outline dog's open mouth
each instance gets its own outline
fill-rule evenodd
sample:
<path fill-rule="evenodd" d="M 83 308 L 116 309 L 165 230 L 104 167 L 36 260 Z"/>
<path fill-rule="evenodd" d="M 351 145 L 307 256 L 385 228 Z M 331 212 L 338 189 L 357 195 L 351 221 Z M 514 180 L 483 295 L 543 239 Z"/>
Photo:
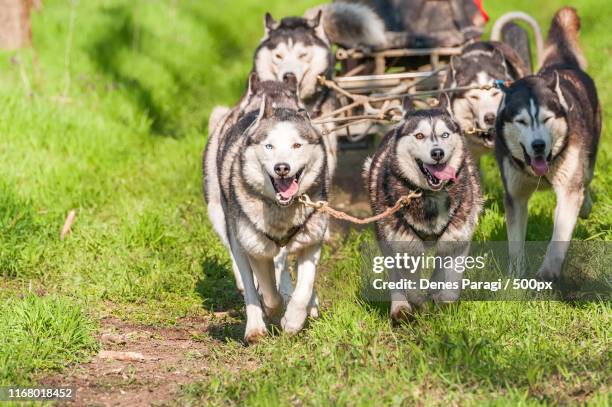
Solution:
<path fill-rule="evenodd" d="M 425 176 L 428 184 L 433 190 L 437 190 L 441 189 L 445 182 L 445 181 L 452 180 L 452 181 L 456 180 L 456 169 L 450 165 L 446 163 L 438 164 L 424 164 L 421 160 L 416 159 L 417 163 L 420 169 Z"/>
<path fill-rule="evenodd" d="M 283 206 L 289 205 L 293 200 L 297 193 L 299 188 L 299 181 L 303 171 L 301 168 L 295 175 L 291 177 L 287 177 L 277 178 L 270 176 L 271 181 L 274 189 L 276 193 L 276 198 L 278 203 Z"/>
<path fill-rule="evenodd" d="M 489 131 L 484 131 L 479 134 L 480 139 L 481 139 L 483 144 L 488 148 L 493 148 L 494 146 L 494 130 L 492 129 L 487 130 Z"/>
<path fill-rule="evenodd" d="M 532 170 L 536 176 L 541 177 L 547 174 L 549 167 L 549 161 L 552 159 L 551 154 L 547 157 L 540 155 L 533 157 L 533 158 L 528 154 L 526 149 L 522 143 L 520 143 L 523 151 L 525 163 L 532 168 Z"/>

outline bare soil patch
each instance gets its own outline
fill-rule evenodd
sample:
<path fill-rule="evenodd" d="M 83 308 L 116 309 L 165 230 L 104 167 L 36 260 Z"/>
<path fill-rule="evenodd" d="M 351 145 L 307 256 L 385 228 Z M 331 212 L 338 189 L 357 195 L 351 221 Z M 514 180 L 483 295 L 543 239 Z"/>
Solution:
<path fill-rule="evenodd" d="M 256 369 L 257 362 L 247 348 L 227 340 L 241 338 L 243 328 L 242 323 L 233 323 L 228 313 L 217 313 L 206 319 L 189 318 L 180 321 L 176 327 L 157 327 L 128 323 L 113 317 L 102 319 L 99 335 L 101 346 L 100 353 L 88 363 L 68 368 L 63 373 L 40 379 L 41 384 L 47 386 L 75 386 L 77 399 L 70 405 L 87 406 L 128 406 L 173 405 L 181 393 L 181 385 L 204 380 L 222 370 Z"/>

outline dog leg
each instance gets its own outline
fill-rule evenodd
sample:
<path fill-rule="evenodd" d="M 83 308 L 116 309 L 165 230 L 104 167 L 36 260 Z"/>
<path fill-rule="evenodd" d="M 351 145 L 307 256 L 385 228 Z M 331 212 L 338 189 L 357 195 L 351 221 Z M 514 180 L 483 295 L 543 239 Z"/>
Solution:
<path fill-rule="evenodd" d="M 243 296 L 244 294 L 244 286 L 238 266 L 231 250 L 228 234 L 229 227 L 226 221 L 226 213 L 228 213 L 227 205 L 221 194 L 216 178 L 208 185 L 209 191 L 215 191 L 207 205 L 208 216 L 211 221 L 214 230 L 215 230 L 224 246 L 225 246 L 230 250 L 230 254 L 233 272 L 237 288 Z"/>
<path fill-rule="evenodd" d="M 262 298 L 265 314 L 272 319 L 278 314 L 282 307 L 282 299 L 276 287 L 273 260 L 268 258 L 255 258 L 249 255 L 249 263 L 258 282 L 258 288 Z"/>
<path fill-rule="evenodd" d="M 506 159 L 504 162 L 503 174 L 505 178 L 505 183 L 506 191 L 504 203 L 505 207 L 509 254 L 509 264 L 508 274 L 518 276 L 524 274 L 526 266 L 524 254 L 524 245 L 526 234 L 528 218 L 528 201 L 537 186 L 525 176 L 514 170 Z"/>
<path fill-rule="evenodd" d="M 309 317 L 314 318 L 318 318 L 319 316 L 319 302 L 318 297 L 316 293 L 316 291 L 313 287 L 313 292 L 307 308 L 307 312 Z"/>
<path fill-rule="evenodd" d="M 576 191 L 568 191 L 566 185 L 559 185 L 554 187 L 557 197 L 557 204 L 555 210 L 554 226 L 552 238 L 549 244 L 544 261 L 538 272 L 538 276 L 544 280 L 551 281 L 557 280 L 561 277 L 561 273 L 563 265 L 572 236 L 584 198 L 585 194 L 584 190 Z"/>
<path fill-rule="evenodd" d="M 460 271 L 456 265 L 458 258 L 467 256 L 470 247 L 469 242 L 459 240 L 455 241 L 442 241 L 438 243 L 437 252 L 437 257 L 444 258 L 448 256 L 453 257 L 453 268 L 436 267 L 431 280 L 447 283 L 454 284 L 459 288 L 435 290 L 431 295 L 432 300 L 437 304 L 449 304 L 455 302 L 459 299 L 461 291 L 460 287 L 460 283 L 463 277 L 463 271 Z"/>
<path fill-rule="evenodd" d="M 284 331 L 290 334 L 295 334 L 301 330 L 305 322 L 307 315 L 307 308 L 313 295 L 314 284 L 317 264 L 319 260 L 321 252 L 321 245 L 319 244 L 304 248 L 298 255 L 298 273 L 296 286 L 284 316 L 281 321 L 281 325 Z"/>
<path fill-rule="evenodd" d="M 587 219 L 589 216 L 592 209 L 592 205 L 593 205 L 592 199 L 590 191 L 589 187 L 585 188 L 584 201 L 580 210 L 579 216 L 583 219 Z"/>
<path fill-rule="evenodd" d="M 287 305 L 293 292 L 293 286 L 291 276 L 289 272 L 289 266 L 288 257 L 289 253 L 286 248 L 281 248 L 278 255 L 274 258 L 274 262 L 276 282 L 277 289 L 282 297 L 284 305 Z"/>
<path fill-rule="evenodd" d="M 524 254 L 524 247 L 526 232 L 528 217 L 528 198 L 522 197 L 515 199 L 506 194 L 505 200 L 507 233 L 508 237 L 509 253 L 509 264 L 508 275 L 518 276 L 522 275 L 525 271 L 526 266 Z"/>
<path fill-rule="evenodd" d="M 244 295 L 244 286 L 241 275 L 240 271 L 236 262 L 233 255 L 231 255 L 232 269 L 233 274 L 234 274 L 236 285 L 237 288 L 242 295 Z"/>
<path fill-rule="evenodd" d="M 253 273 L 250 266 L 248 256 L 242 249 L 232 233 L 230 233 L 230 247 L 232 255 L 236 262 L 237 267 L 240 273 L 241 279 L 244 285 L 244 290 L 243 294 L 246 306 L 247 320 L 244 339 L 247 343 L 252 344 L 256 342 L 267 334 L 266 326 L 264 320 L 258 293 L 255 284 L 253 277 Z"/>
<path fill-rule="evenodd" d="M 424 301 L 418 288 L 410 289 L 406 289 L 394 288 L 389 290 L 391 299 L 390 314 L 391 320 L 395 323 L 412 319 L 415 313 Z M 393 243 L 382 250 L 386 257 L 392 257 L 399 253 L 403 255 L 405 253 L 414 258 L 418 257 L 425 250 L 421 241 L 406 241 Z M 421 267 L 417 266 L 418 268 L 414 270 L 409 270 L 393 268 L 389 272 L 390 281 L 399 283 L 403 280 L 409 280 L 418 285 L 418 282 L 420 277 Z"/>
<path fill-rule="evenodd" d="M 415 310 L 412 304 L 408 300 L 406 290 L 394 288 L 390 290 L 391 303 L 390 310 L 390 318 L 394 323 L 398 323 L 402 321 L 408 321 L 413 317 Z M 390 272 L 391 281 L 396 282 L 400 282 L 405 276 L 397 270 L 393 268 Z"/>

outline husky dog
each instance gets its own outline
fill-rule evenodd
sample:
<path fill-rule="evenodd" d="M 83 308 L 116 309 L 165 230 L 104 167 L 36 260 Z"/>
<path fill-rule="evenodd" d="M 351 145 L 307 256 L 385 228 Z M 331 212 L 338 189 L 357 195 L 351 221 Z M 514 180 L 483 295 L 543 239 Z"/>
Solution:
<path fill-rule="evenodd" d="M 364 167 L 364 177 L 367 183 L 372 211 L 377 214 L 394 205 L 399 198 L 413 191 L 421 191 L 421 197 L 413 199 L 408 205 L 394 215 L 376 222 L 376 235 L 385 256 L 402 251 L 422 252 L 426 241 L 434 241 L 439 256 L 465 256 L 483 204 L 478 171 L 467 149 L 458 124 L 444 107 L 425 110 L 408 111 L 400 124 L 386 135 L 374 156 Z M 391 290 L 391 318 L 396 321 L 407 317 L 422 303 L 422 299 L 403 290 Z M 433 278 L 440 281 L 450 282 L 460 280 L 460 275 L 456 270 L 436 268 Z M 434 301 L 441 303 L 456 301 L 459 295 L 459 290 L 441 290 L 431 294 Z M 403 278 L 398 270 L 390 270 L 393 282 Z M 448 106 L 449 100 L 443 94 L 441 106 Z"/>
<path fill-rule="evenodd" d="M 256 277 L 266 315 L 273 319 L 281 310 L 283 301 L 275 282 L 274 258 L 283 247 L 290 253 L 296 253 L 298 260 L 298 280 L 280 324 L 286 332 L 295 333 L 303 327 L 309 308 L 314 306 L 313 287 L 316 268 L 328 223 L 328 216 L 297 202 L 296 197 L 306 192 L 314 200 L 327 200 L 329 181 L 325 150 L 321 137 L 311 124 L 307 111 L 298 107 L 279 106 L 274 99 L 264 92 L 261 98 L 259 109 L 243 115 L 207 146 L 204 164 L 205 168 L 206 198 L 211 218 L 220 237 L 229 246 L 233 264 L 240 275 L 243 286 L 247 312 L 246 341 L 251 344 L 266 333 L 261 302 L 255 284 Z"/>
<path fill-rule="evenodd" d="M 295 76 L 288 74 L 283 82 L 269 81 L 261 81 L 256 73 L 250 73 L 246 92 L 234 108 L 219 106 L 214 108 L 209 118 L 209 135 L 203 158 L 204 182 L 205 199 L 209 202 L 207 206 L 209 217 L 215 231 L 220 237 L 223 244 L 230 249 L 226 224 L 224 218 L 224 210 L 219 202 L 208 198 L 222 193 L 218 178 L 217 162 L 215 158 L 221 140 L 236 123 L 247 113 L 259 110 L 264 97 L 273 101 L 276 106 L 297 110 L 304 108 L 297 95 L 297 82 Z M 238 290 L 244 292 L 244 287 L 237 265 L 233 262 L 232 266 Z M 287 276 L 283 276 L 285 285 L 283 288 L 285 292 L 290 291 L 287 287 Z M 284 267 L 285 260 L 281 261 Z M 281 280 L 279 275 L 276 280 Z"/>
<path fill-rule="evenodd" d="M 444 88 L 465 87 L 491 85 L 494 80 L 514 81 L 528 74 L 529 70 L 524 64 L 521 58 L 509 45 L 498 42 L 476 42 L 465 47 L 461 56 L 453 56 L 448 68 Z M 451 96 L 453 113 L 459 123 L 468 143 L 468 148 L 477 162 L 484 153 L 492 151 L 494 144 L 495 125 L 497 112 L 502 99 L 502 92 L 496 88 L 489 89 L 475 89 L 462 92 L 453 92 Z"/>
<path fill-rule="evenodd" d="M 261 79 L 281 81 L 287 75 L 295 75 L 298 81 L 299 95 L 310 115 L 314 118 L 337 109 L 337 102 L 332 92 L 318 81 L 318 77 L 322 76 L 331 79 L 336 61 L 331 47 L 332 43 L 340 43 L 344 45 L 358 45 L 374 48 L 380 47 L 385 38 L 384 25 L 373 11 L 364 6 L 335 3 L 308 10 L 305 17 L 285 17 L 278 22 L 267 12 L 264 21 L 265 33 L 254 54 L 253 69 Z M 333 129 L 333 124 L 321 125 L 320 130 L 329 130 L 324 138 L 329 172 L 333 174 L 337 158 L 337 135 L 329 131 Z"/>
<path fill-rule="evenodd" d="M 385 38 L 384 24 L 376 14 L 366 6 L 356 4 L 335 3 L 307 10 L 305 17 L 286 17 L 277 22 L 269 13 L 266 13 L 264 23 L 265 33 L 254 55 L 253 69 L 264 80 L 282 80 L 285 74 L 292 73 L 296 76 L 299 84 L 299 95 L 314 118 L 320 113 L 329 94 L 318 82 L 318 76 L 331 78 L 334 70 L 335 60 L 331 47 L 334 43 L 352 47 L 357 46 L 369 48 L 379 48 L 384 46 Z"/>
<path fill-rule="evenodd" d="M 545 47 L 543 64 L 537 75 L 524 77 L 505 90 L 497 121 L 498 138 L 495 150 L 505 189 L 505 205 L 510 257 L 510 273 L 522 273 L 524 266 L 524 244 L 528 215 L 528 199 L 539 186 L 553 188 L 557 197 L 552 238 L 539 273 L 540 278 L 551 280 L 559 279 L 567 250 L 578 216 L 588 217 L 592 203 L 589 191 L 589 185 L 592 179 L 601 127 L 601 111 L 594 82 L 584 71 L 586 63 L 578 42 L 580 20 L 574 8 L 566 7 L 559 10 L 553 18 Z"/>

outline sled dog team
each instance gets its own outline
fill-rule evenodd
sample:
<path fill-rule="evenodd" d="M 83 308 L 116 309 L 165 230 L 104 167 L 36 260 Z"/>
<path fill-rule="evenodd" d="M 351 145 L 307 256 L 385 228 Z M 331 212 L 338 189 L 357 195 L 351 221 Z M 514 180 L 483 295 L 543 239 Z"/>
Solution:
<path fill-rule="evenodd" d="M 365 162 L 363 174 L 373 214 L 382 213 L 411 191 L 422 193 L 393 215 L 375 222 L 376 235 L 383 253 L 397 253 L 406 242 L 412 247 L 433 241 L 440 255 L 463 256 L 467 252 L 483 203 L 478 166 L 479 156 L 494 151 L 504 185 L 511 272 L 520 273 L 524 266 L 524 245 L 530 196 L 537 188 L 552 187 L 557 197 L 553 234 L 538 276 L 548 280 L 558 280 L 578 216 L 587 217 L 592 204 L 589 191 L 601 128 L 601 113 L 594 84 L 585 71 L 586 63 L 578 42 L 580 21 L 573 7 L 559 9 L 552 21 L 540 70 L 532 74 L 528 65 L 507 43 L 477 42 L 465 47 L 461 56 L 451 58 L 444 87 L 484 85 L 501 78 L 512 83 L 507 87 L 440 95 L 438 107 L 416 111 L 406 102 L 403 120 L 385 135 L 375 154 Z M 323 127 L 312 124 L 311 119 L 337 108 L 337 99 L 316 80 L 319 75 L 331 78 L 335 66 L 331 43 L 372 49 L 382 49 L 395 42 L 377 14 L 363 4 L 335 3 L 309 10 L 304 17 L 288 17 L 277 21 L 265 14 L 265 34 L 255 52 L 247 89 L 235 108 L 215 107 L 209 119 L 209 136 L 203 160 L 205 195 L 210 221 L 229 252 L 237 285 L 245 298 L 247 319 L 245 339 L 250 344 L 267 334 L 266 320 L 278 323 L 290 335 L 302 329 L 308 316 L 318 316 L 318 301 L 313 285 L 323 242 L 328 234 L 328 215 L 302 203 L 297 198 L 306 193 L 313 201 L 327 200 L 337 158 L 335 133 L 322 134 Z M 408 318 L 423 301 L 400 289 L 391 291 L 391 319 L 398 320 Z M 430 294 L 435 303 L 456 302 L 459 292 L 442 290 Z M 297 257 L 297 279 L 294 287 L 288 269 L 288 254 Z M 457 279 L 457 272 L 441 269 L 433 276 L 442 282 Z M 448 252 L 444 242 L 465 242 Z M 394 270 L 389 270 L 393 280 L 402 277 Z"/>

